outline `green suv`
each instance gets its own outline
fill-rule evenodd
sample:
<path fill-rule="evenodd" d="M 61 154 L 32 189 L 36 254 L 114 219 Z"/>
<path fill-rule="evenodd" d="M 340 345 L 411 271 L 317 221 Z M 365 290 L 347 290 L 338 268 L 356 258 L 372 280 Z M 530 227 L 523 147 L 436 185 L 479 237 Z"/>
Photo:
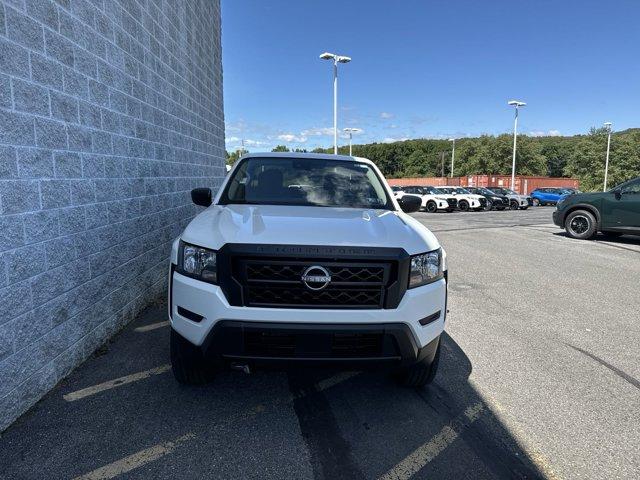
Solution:
<path fill-rule="evenodd" d="M 625 234 L 633 234 L 640 235 L 640 177 L 621 184 L 606 192 L 572 194 L 561 198 L 553 215 L 553 220 L 556 225 L 564 228 L 570 237 L 578 239 L 588 239 L 594 236 L 598 231 L 611 236 L 617 236 Z"/>

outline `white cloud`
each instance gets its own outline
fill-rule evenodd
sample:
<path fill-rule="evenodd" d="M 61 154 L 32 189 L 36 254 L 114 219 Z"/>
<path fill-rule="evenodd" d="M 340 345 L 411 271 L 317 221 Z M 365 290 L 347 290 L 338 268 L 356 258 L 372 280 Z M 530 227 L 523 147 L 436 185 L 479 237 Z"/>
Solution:
<path fill-rule="evenodd" d="M 323 128 L 313 128 L 304 130 L 299 134 L 302 136 L 322 136 L 320 135 L 328 136 L 332 136 L 334 133 L 334 129 L 331 127 L 327 127 Z"/>
<path fill-rule="evenodd" d="M 391 143 L 408 140 L 410 139 L 407 137 L 395 138 L 391 137 L 387 137 L 383 139 L 383 143 Z"/>
<path fill-rule="evenodd" d="M 560 131 L 556 130 L 551 130 L 547 131 L 533 131 L 529 132 L 529 135 L 534 137 L 553 136 L 559 136 L 561 135 Z"/>
<path fill-rule="evenodd" d="M 240 138 L 231 136 L 233 137 L 226 137 L 225 139 L 225 143 L 235 143 L 241 140 Z"/>
<path fill-rule="evenodd" d="M 277 136 L 278 139 L 286 142 L 290 142 L 303 143 L 307 141 L 307 137 L 303 134 L 298 136 L 299 135 L 291 134 L 282 134 Z"/>
<path fill-rule="evenodd" d="M 390 119 L 394 117 L 394 114 L 387 112 L 381 112 L 380 114 L 380 118 L 385 119 Z"/>

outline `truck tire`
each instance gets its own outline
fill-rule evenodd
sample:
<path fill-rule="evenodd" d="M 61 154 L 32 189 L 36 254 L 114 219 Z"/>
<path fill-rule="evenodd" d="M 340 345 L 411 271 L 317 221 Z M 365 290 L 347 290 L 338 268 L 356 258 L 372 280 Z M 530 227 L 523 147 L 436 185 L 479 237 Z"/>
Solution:
<path fill-rule="evenodd" d="M 426 211 L 429 213 L 433 213 L 437 212 L 437 206 L 436 202 L 432 201 L 428 201 L 426 205 Z"/>
<path fill-rule="evenodd" d="M 418 387 L 423 387 L 433 382 L 436 375 L 439 363 L 441 345 L 439 344 L 434 357 L 431 361 L 424 360 L 410 366 L 402 368 L 397 374 L 397 380 L 402 386 L 415 388 Z"/>
<path fill-rule="evenodd" d="M 170 353 L 173 375 L 178 383 L 190 385 L 200 385 L 208 383 L 212 380 L 215 374 L 215 367 L 207 362 L 201 350 L 183 337 L 172 328 L 170 340 Z"/>
<path fill-rule="evenodd" d="M 565 220 L 565 229 L 567 233 L 571 238 L 580 239 L 588 239 L 594 236 L 597 230 L 597 223 L 593 214 L 586 210 L 575 210 L 569 214 Z"/>
<path fill-rule="evenodd" d="M 458 207 L 461 211 L 465 211 L 465 212 L 469 210 L 469 204 L 466 200 L 462 200 L 458 202 Z"/>

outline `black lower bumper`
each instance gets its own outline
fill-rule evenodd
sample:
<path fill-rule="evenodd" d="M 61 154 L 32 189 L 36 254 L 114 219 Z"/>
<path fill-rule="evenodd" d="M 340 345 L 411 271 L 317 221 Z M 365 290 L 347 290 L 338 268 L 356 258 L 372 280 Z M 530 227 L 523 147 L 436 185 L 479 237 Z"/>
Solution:
<path fill-rule="evenodd" d="M 434 356 L 439 342 L 439 337 L 424 347 L 419 347 L 408 325 L 396 323 L 374 324 L 320 324 L 234 321 L 226 320 L 217 322 L 202 346 L 205 357 L 213 359 L 240 362 L 326 364 L 341 364 L 358 365 L 386 363 L 397 365 L 409 365 Z"/>
<path fill-rule="evenodd" d="M 558 210 L 555 210 L 552 214 L 553 223 L 558 226 L 561 227 L 563 226 L 562 223 L 563 220 L 560 215 Z"/>

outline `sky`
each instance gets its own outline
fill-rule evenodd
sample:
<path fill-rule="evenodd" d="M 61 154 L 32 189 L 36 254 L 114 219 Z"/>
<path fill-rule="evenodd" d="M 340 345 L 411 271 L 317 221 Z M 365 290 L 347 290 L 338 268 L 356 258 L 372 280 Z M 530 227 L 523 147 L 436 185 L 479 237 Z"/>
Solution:
<path fill-rule="evenodd" d="M 353 138 L 354 143 L 389 142 L 410 138 L 446 138 L 513 132 L 513 109 L 506 104 L 510 98 L 528 102 L 519 115 L 518 131 L 531 135 L 569 135 L 583 133 L 610 120 L 615 131 L 640 126 L 640 0 L 508 0 L 341 0 L 222 0 L 222 30 L 224 99 L 227 150 L 233 151 L 243 145 L 250 151 L 267 151 L 281 143 L 293 148 L 331 147 L 333 143 L 333 76 L 332 63 L 318 58 L 325 51 L 353 57 L 351 62 L 338 68 L 338 128 L 353 127 L 363 130 Z M 339 144 L 348 144 L 348 139 L 340 137 Z"/>

